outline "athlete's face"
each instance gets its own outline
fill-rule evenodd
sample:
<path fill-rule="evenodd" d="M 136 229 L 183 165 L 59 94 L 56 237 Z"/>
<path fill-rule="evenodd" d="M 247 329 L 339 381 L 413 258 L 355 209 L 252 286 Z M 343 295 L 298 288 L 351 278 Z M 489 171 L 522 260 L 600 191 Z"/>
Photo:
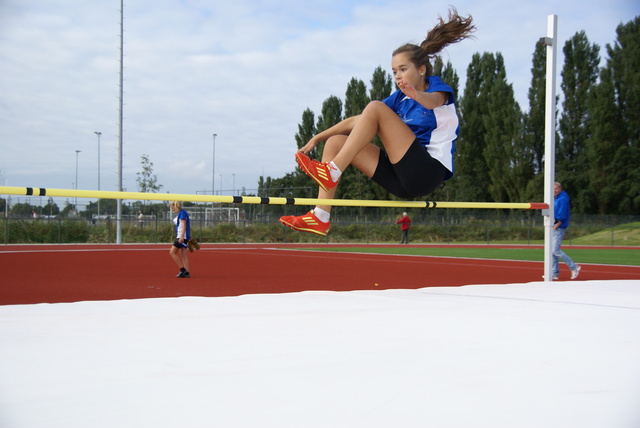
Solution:
<path fill-rule="evenodd" d="M 423 65 L 419 70 L 416 66 L 410 59 L 409 54 L 405 52 L 394 55 L 392 59 L 392 70 L 395 82 L 397 84 L 402 81 L 412 86 L 420 91 L 425 89 L 425 80 L 424 76 L 425 68 Z"/>

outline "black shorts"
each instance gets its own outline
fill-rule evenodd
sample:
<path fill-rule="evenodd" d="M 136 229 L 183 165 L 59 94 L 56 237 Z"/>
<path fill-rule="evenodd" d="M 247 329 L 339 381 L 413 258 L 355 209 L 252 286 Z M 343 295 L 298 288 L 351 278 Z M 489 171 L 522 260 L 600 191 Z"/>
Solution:
<path fill-rule="evenodd" d="M 173 246 L 180 249 L 187 248 L 188 248 L 187 241 L 188 241 L 187 239 L 183 240 L 183 243 L 180 243 L 179 240 L 176 239 L 173 244 Z"/>
<path fill-rule="evenodd" d="M 393 194 L 398 197 L 407 199 L 426 195 L 435 191 L 444 180 L 448 171 L 440 162 L 432 158 L 425 147 L 416 139 L 409 148 L 401 160 L 395 164 L 391 163 L 385 151 L 381 150 L 377 167 L 371 179 Z"/>

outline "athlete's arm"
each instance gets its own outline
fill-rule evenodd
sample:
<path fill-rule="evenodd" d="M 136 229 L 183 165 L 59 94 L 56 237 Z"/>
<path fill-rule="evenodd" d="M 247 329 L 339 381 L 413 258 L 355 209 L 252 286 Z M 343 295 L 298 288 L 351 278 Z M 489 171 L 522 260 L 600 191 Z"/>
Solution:
<path fill-rule="evenodd" d="M 449 95 L 444 92 L 424 92 L 418 91 L 412 86 L 403 81 L 398 83 L 398 86 L 406 96 L 415 100 L 424 107 L 431 110 L 443 105 L 446 101 Z"/>

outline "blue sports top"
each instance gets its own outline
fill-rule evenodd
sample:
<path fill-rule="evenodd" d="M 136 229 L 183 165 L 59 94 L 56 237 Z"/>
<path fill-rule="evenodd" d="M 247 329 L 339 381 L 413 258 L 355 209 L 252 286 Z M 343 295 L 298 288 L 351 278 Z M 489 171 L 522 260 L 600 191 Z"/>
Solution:
<path fill-rule="evenodd" d="M 444 179 L 452 178 L 454 169 L 453 155 L 455 151 L 455 144 L 459 131 L 459 121 L 455 107 L 455 100 L 452 89 L 437 76 L 432 76 L 427 79 L 428 85 L 426 92 L 430 93 L 437 92 L 444 92 L 450 95 L 444 104 L 432 110 L 425 108 L 416 101 L 406 96 L 402 91 L 398 90 L 383 101 L 388 106 L 407 124 L 432 157 L 444 165 L 449 172 Z"/>
<path fill-rule="evenodd" d="M 179 211 L 178 215 L 175 217 L 173 221 L 175 225 L 176 238 L 179 238 L 181 230 L 180 229 L 182 226 L 181 220 L 186 220 L 186 230 L 184 236 L 185 241 L 191 238 L 190 231 L 190 220 L 187 211 L 183 209 L 183 210 Z"/>

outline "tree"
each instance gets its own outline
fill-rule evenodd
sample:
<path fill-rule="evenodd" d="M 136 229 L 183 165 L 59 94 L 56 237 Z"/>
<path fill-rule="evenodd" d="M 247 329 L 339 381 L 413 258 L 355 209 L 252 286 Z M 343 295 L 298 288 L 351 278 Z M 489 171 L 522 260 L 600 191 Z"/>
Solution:
<path fill-rule="evenodd" d="M 494 202 L 519 201 L 528 181 L 533 176 L 531 166 L 532 162 L 523 146 L 521 127 L 522 114 L 519 106 L 515 99 L 512 85 L 507 82 L 503 56 L 499 53 L 494 56 L 486 53 L 486 66 L 492 65 L 494 70 L 486 69 L 488 81 L 486 88 L 486 110 L 483 115 L 485 147 L 483 153 L 489 169 L 488 174 L 490 179 L 488 189 Z"/>
<path fill-rule="evenodd" d="M 391 95 L 392 89 L 392 81 L 391 76 L 381 67 L 383 66 L 379 66 L 374 70 L 371 82 L 371 88 L 369 94 L 370 100 L 382 100 L 386 98 Z"/>
<path fill-rule="evenodd" d="M 527 184 L 523 196 L 524 200 L 534 201 L 543 200 L 544 194 L 544 169 L 545 147 L 546 75 L 546 46 L 542 43 L 536 43 L 533 56 L 531 72 L 532 74 L 531 85 L 528 92 L 529 110 L 523 116 L 523 133 L 522 137 L 526 150 L 530 152 L 532 160 L 532 177 Z"/>
<path fill-rule="evenodd" d="M 528 92 L 529 108 L 528 112 L 524 116 L 524 138 L 527 146 L 533 152 L 534 170 L 535 173 L 541 173 L 545 170 L 543 162 L 545 151 L 545 117 L 546 95 L 546 46 L 542 43 L 536 43 L 535 50 L 533 56 L 531 72 L 532 74 L 531 85 Z"/>
<path fill-rule="evenodd" d="M 606 66 L 610 73 L 614 92 L 615 101 L 622 125 L 618 130 L 622 135 L 618 141 L 618 147 L 613 157 L 611 170 L 614 171 L 609 187 L 613 197 L 613 203 L 619 214 L 637 214 L 640 210 L 640 153 L 640 86 L 640 17 L 637 17 L 627 23 L 619 25 L 616 30 L 617 38 L 613 45 L 606 45 L 609 58 Z"/>
<path fill-rule="evenodd" d="M 31 205 L 28 203 L 17 203 L 13 205 L 11 209 L 11 213 L 15 216 L 24 217 L 31 217 L 33 212 L 36 208 L 36 207 Z"/>
<path fill-rule="evenodd" d="M 272 179 L 268 175 L 266 178 L 260 175 L 258 185 L 258 192 L 257 196 L 262 197 L 268 197 L 273 196 L 270 194 L 271 188 L 271 183 Z M 261 203 L 260 208 L 260 213 L 256 215 L 260 217 L 265 218 L 266 214 L 265 213 L 265 205 Z"/>
<path fill-rule="evenodd" d="M 7 211 L 8 205 L 7 207 L 8 202 L 7 199 L 1 198 L 0 199 L 0 214 L 4 215 Z M 5 179 L 3 178 L 5 177 L 4 173 L 1 169 L 0 172 L 0 185 L 4 186 Z"/>
<path fill-rule="evenodd" d="M 342 109 L 343 105 L 341 99 L 332 95 L 323 102 L 322 113 L 318 118 L 316 126 L 316 132 L 320 133 L 338 123 L 342 120 Z M 319 145 L 314 149 L 315 157 L 322 160 L 322 156 L 324 145 Z"/>
<path fill-rule="evenodd" d="M 586 142 L 589 138 L 590 124 L 590 114 L 588 104 L 589 94 L 598 78 L 599 46 L 595 44 L 590 45 L 585 32 L 581 31 L 566 42 L 563 50 L 565 57 L 565 61 L 562 72 L 561 88 L 564 94 L 563 109 L 559 124 L 561 138 L 556 147 L 556 175 L 563 184 L 563 188 L 572 194 L 572 206 L 575 212 L 582 213 L 592 211 L 593 203 L 593 196 L 589 188 L 589 180 L 587 162 Z"/>
<path fill-rule="evenodd" d="M 296 145 L 298 149 L 304 146 L 313 136 L 316 132 L 314 121 L 315 121 L 314 113 L 308 108 L 302 113 L 302 122 L 298 126 L 298 132 L 295 136 Z M 307 194 L 307 188 L 310 184 L 308 177 L 304 174 L 300 168 L 296 166 L 294 173 L 289 177 L 286 178 L 286 184 L 282 184 L 283 186 L 288 187 L 294 190 L 293 194 L 287 196 L 308 197 L 312 197 Z"/>
<path fill-rule="evenodd" d="M 606 45 L 609 58 L 607 65 L 611 69 L 613 83 L 615 88 L 616 100 L 621 112 L 627 135 L 626 139 L 630 145 L 637 148 L 640 144 L 640 118 L 638 114 L 640 110 L 640 15 L 625 24 L 621 24 L 616 28 L 617 39 L 613 45 Z"/>
<path fill-rule="evenodd" d="M 323 102 L 322 113 L 318 118 L 316 126 L 316 131 L 321 132 L 340 122 L 343 118 L 342 113 L 343 104 L 339 97 L 332 95 Z"/>
<path fill-rule="evenodd" d="M 364 109 L 370 100 L 367 94 L 367 89 L 365 83 L 361 80 L 353 77 L 347 86 L 344 109 L 345 109 L 344 117 L 350 117 L 361 114 Z"/>
<path fill-rule="evenodd" d="M 489 168 L 484 156 L 484 150 L 486 146 L 485 136 L 486 132 L 483 116 L 486 111 L 490 85 L 495 75 L 495 58 L 487 53 L 482 56 L 476 53 L 467 69 L 467 79 L 463 96 L 460 100 L 458 112 L 460 119 L 460 133 L 456 144 L 455 165 L 455 174 L 451 182 L 456 185 L 454 199 L 466 201 L 490 201 L 490 196 L 487 185 L 490 181 Z"/>
<path fill-rule="evenodd" d="M 594 196 L 596 209 L 599 214 L 605 214 L 617 211 L 616 203 L 617 195 L 616 187 L 612 180 L 615 173 L 615 166 L 613 162 L 616 153 L 624 140 L 624 134 L 620 112 L 615 103 L 615 93 L 609 69 L 605 68 L 601 72 L 600 82 L 594 88 L 590 95 L 589 106 L 591 117 L 589 138 L 586 142 L 589 178 L 589 189 Z"/>
<path fill-rule="evenodd" d="M 440 77 L 442 81 L 448 84 L 452 89 L 456 100 L 459 89 L 459 77 L 457 74 L 450 61 L 448 61 L 446 65 L 442 62 L 440 57 L 437 57 L 436 60 L 433 74 Z"/>
<path fill-rule="evenodd" d="M 47 201 L 47 203 L 42 209 L 42 215 L 53 216 L 60 214 L 60 210 L 56 203 L 55 203 L 51 197 L 49 197 Z"/>
<path fill-rule="evenodd" d="M 142 172 L 136 173 L 137 177 L 136 180 L 138 184 L 139 192 L 146 193 L 157 193 L 163 186 L 158 183 L 157 175 L 153 173 L 153 164 L 150 160 L 148 155 L 144 154 L 141 157 Z"/>
<path fill-rule="evenodd" d="M 67 200 L 64 207 L 60 213 L 60 216 L 64 218 L 70 217 L 71 215 L 75 210 L 75 205 L 72 204 Z"/>
<path fill-rule="evenodd" d="M 295 136 L 295 139 L 298 149 L 304 146 L 313 136 L 316 132 L 314 123 L 315 119 L 314 114 L 308 107 L 302 114 L 302 123 L 298 125 L 298 132 Z"/>

